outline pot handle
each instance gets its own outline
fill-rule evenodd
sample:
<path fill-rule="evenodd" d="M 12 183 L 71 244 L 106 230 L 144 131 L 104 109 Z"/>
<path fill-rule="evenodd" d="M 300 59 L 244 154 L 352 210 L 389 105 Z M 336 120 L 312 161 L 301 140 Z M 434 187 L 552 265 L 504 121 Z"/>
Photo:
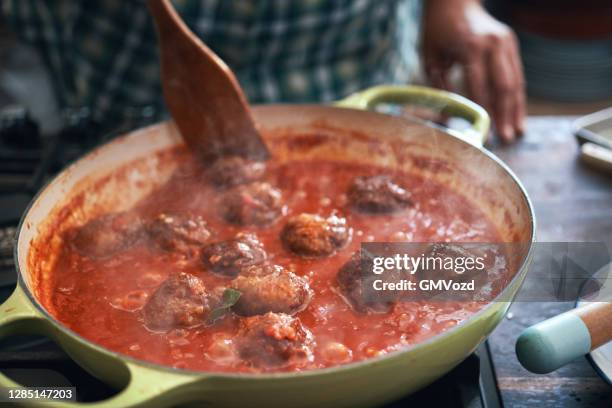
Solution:
<path fill-rule="evenodd" d="M 487 140 L 490 128 L 490 118 L 486 111 L 480 106 L 466 98 L 454 93 L 422 86 L 380 85 L 353 94 L 335 103 L 336 106 L 355 109 L 372 110 L 379 103 L 410 104 L 427 107 L 442 113 L 468 120 L 471 124 L 471 129 L 460 132 L 463 139 L 479 147 Z"/>
<path fill-rule="evenodd" d="M 563 366 L 612 340 L 612 304 L 609 300 L 602 302 L 595 302 L 566 312 L 527 328 L 519 337 L 516 343 L 516 353 L 520 362 L 527 370 L 539 374 L 545 374 L 553 371 Z"/>
<path fill-rule="evenodd" d="M 202 381 L 202 377 L 193 375 L 165 371 L 116 357 L 103 352 L 98 352 L 99 357 L 106 359 L 105 363 L 107 370 L 112 371 L 118 383 L 126 384 L 119 393 L 108 399 L 92 403 L 83 403 L 70 401 L 26 400 L 19 401 L 33 407 L 46 407 L 50 406 L 65 408 L 77 408 L 81 407 L 94 408 L 127 408 L 167 406 L 181 402 L 176 391 L 197 381 Z M 19 284 L 11 296 L 0 307 L 0 340 L 12 335 L 27 334 L 45 334 L 52 338 L 56 337 L 58 331 L 32 303 Z M 24 387 L 0 372 L 0 387 Z M 87 352 L 96 352 L 99 350 L 88 350 Z"/>

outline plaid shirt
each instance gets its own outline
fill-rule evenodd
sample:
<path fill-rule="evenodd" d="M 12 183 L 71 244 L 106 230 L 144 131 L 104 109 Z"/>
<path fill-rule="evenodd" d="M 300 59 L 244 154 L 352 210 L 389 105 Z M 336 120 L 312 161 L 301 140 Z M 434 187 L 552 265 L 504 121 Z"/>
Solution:
<path fill-rule="evenodd" d="M 212 48 L 234 70 L 250 101 L 254 103 L 277 102 L 327 102 L 377 83 L 404 83 L 409 80 L 417 62 L 416 47 L 420 2 L 414 0 L 175 0 L 174 4 L 190 28 Z M 56 93 L 61 107 L 89 107 L 100 122 L 120 121 L 127 108 L 150 105 L 161 108 L 162 102 L 154 27 L 143 1 L 133 0 L 106 0 L 102 1 L 70 0 L 0 0 L 7 20 L 23 40 L 34 46 L 41 54 L 55 81 Z"/>

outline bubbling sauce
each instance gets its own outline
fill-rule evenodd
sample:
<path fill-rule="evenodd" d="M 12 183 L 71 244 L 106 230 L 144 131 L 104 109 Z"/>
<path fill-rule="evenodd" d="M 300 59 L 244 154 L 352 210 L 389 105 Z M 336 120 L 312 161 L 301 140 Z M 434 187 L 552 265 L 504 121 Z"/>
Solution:
<path fill-rule="evenodd" d="M 145 198 L 129 213 L 146 222 L 162 213 L 187 215 L 197 218 L 197 225 L 174 226 L 189 235 L 189 228 L 205 225 L 206 231 L 195 235 L 193 244 L 198 247 L 198 240 L 213 242 L 231 239 L 241 232 L 254 234 L 267 252 L 267 262 L 281 266 L 309 283 L 311 296 L 306 307 L 294 314 L 308 333 L 312 354 L 300 363 L 271 366 L 252 364 L 237 353 L 236 344 L 243 317 L 231 312 L 213 323 L 156 331 L 146 327 L 143 316 L 143 307 L 168 276 L 184 273 L 199 278 L 208 289 L 229 287 L 232 278 L 206 269 L 198 255 L 172 245 L 152 245 L 149 239 L 137 239 L 125 248 L 114 248 L 109 257 L 91 256 L 79 249 L 79 231 L 68 230 L 50 279 L 49 308 L 60 322 L 89 340 L 106 348 L 135 358 L 178 368 L 219 372 L 293 371 L 328 367 L 367 359 L 419 343 L 466 320 L 482 307 L 484 303 L 461 301 L 430 302 L 426 301 L 396 302 L 389 311 L 382 313 L 358 313 L 337 292 L 336 273 L 360 247 L 361 242 L 502 242 L 495 227 L 479 209 L 462 196 L 437 183 L 375 166 L 326 161 L 269 162 L 260 179 L 279 190 L 282 196 L 282 208 L 271 222 L 249 225 L 235 225 L 224 218 L 221 200 L 222 191 L 201 173 L 200 167 L 191 158 L 183 158 L 180 167 L 169 181 Z M 289 251 L 280 238 L 287 220 L 302 213 L 316 214 L 325 217 L 335 214 L 345 218 L 350 237 L 337 251 L 326 257 L 303 257 Z M 391 175 L 410 195 L 410 205 L 398 212 L 370 214 L 352 210 L 347 193 L 356 177 Z M 119 233 L 135 229 L 120 224 L 114 227 Z"/>

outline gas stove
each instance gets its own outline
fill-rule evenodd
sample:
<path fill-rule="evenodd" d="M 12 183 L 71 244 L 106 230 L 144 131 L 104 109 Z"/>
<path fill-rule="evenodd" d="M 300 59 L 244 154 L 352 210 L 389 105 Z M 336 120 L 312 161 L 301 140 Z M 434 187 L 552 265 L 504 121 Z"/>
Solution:
<path fill-rule="evenodd" d="M 16 285 L 16 274 L 12 256 L 14 239 L 20 217 L 34 195 L 48 179 L 72 161 L 95 146 L 119 133 L 150 123 L 159 118 L 148 108 L 138 108 L 131 120 L 112 131 L 100 127 L 92 120 L 86 108 L 66 111 L 64 117 L 65 127 L 55 135 L 40 135 L 37 125 L 23 108 L 13 107 L 0 111 L 0 301 L 5 301 Z M 55 343 L 44 337 L 23 336 L 10 338 L 0 343 L 0 371 L 26 386 L 37 386 L 76 387 L 77 400 L 84 402 L 102 400 L 117 392 L 86 372 L 67 356 Z M 502 403 L 488 345 L 485 341 L 478 350 L 444 377 L 420 391 L 389 405 L 389 407 L 440 406 L 449 407 L 492 408 L 501 407 Z M 417 375 L 407 371 L 405 375 Z"/>

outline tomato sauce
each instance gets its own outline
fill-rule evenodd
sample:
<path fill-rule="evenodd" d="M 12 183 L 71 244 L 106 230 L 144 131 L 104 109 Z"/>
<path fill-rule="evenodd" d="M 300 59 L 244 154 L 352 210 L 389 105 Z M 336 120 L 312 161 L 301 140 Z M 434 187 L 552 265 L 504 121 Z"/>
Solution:
<path fill-rule="evenodd" d="M 480 210 L 465 198 L 442 185 L 410 175 L 397 173 L 391 175 L 411 193 L 412 206 L 399 213 L 384 215 L 359 214 L 348 208 L 346 191 L 354 177 L 389 173 L 388 169 L 366 165 L 321 161 L 279 163 L 272 161 L 268 164 L 264 179 L 282 191 L 285 208 L 283 215 L 271 225 L 263 227 L 241 227 L 228 224 L 219 214 L 218 202 L 219 194 L 201 174 L 201 169 L 193 160 L 186 158 L 170 180 L 137 205 L 136 209 L 145 220 L 163 212 L 189 212 L 203 216 L 212 231 L 212 242 L 232 238 L 238 231 L 248 231 L 257 235 L 267 251 L 270 262 L 280 265 L 308 279 L 314 294 L 306 309 L 296 315 L 312 333 L 316 344 L 313 361 L 299 370 L 327 367 L 366 359 L 421 342 L 462 322 L 483 306 L 480 302 L 398 302 L 389 313 L 362 314 L 355 312 L 337 292 L 335 280 L 337 271 L 364 242 L 404 241 L 409 242 L 502 242 L 495 227 Z M 56 318 L 66 326 L 91 341 L 111 350 L 139 359 L 177 368 L 222 372 L 241 372 L 258 371 L 231 352 L 233 339 L 238 329 L 240 317 L 230 313 L 212 325 L 159 333 L 150 331 L 144 326 L 141 309 L 145 301 L 171 273 L 186 272 L 200 277 L 207 287 L 227 286 L 231 280 L 205 270 L 199 260 L 161 251 L 143 241 L 107 259 L 93 259 L 79 253 L 69 241 L 73 235 L 67 234 L 52 274 L 50 300 Z M 351 231 L 351 241 L 335 255 L 320 259 L 305 259 L 287 251 L 278 237 L 288 217 L 305 212 L 327 216 L 334 211 L 344 216 Z M 327 346 L 338 343 L 344 345 L 340 356 Z"/>

